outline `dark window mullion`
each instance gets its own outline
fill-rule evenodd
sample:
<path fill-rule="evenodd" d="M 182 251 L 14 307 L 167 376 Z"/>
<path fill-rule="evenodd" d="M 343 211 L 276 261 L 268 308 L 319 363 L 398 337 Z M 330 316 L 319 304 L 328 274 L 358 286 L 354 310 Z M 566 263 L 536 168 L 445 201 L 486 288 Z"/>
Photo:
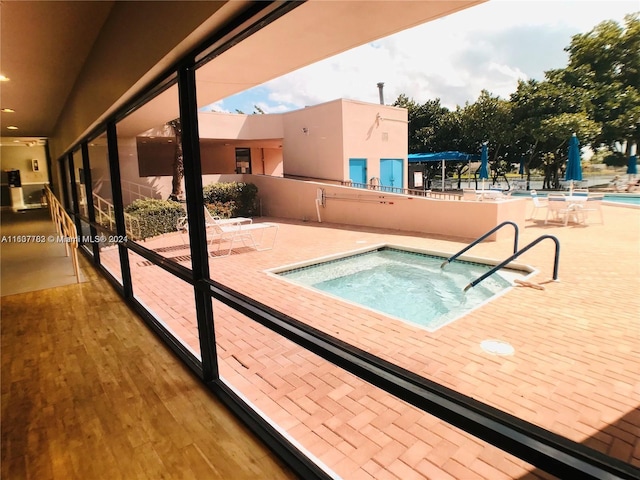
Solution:
<path fill-rule="evenodd" d="M 68 155 L 68 167 L 69 181 L 71 192 L 72 204 L 73 218 L 76 228 L 76 233 L 78 237 L 82 237 L 82 225 L 80 220 L 79 209 L 79 205 L 77 187 L 75 175 L 75 166 L 73 154 L 71 151 Z"/>
<path fill-rule="evenodd" d="M 61 200 L 64 207 L 67 212 L 69 212 L 71 204 L 69 194 L 69 189 L 67 183 L 67 172 L 65 166 L 66 164 L 65 157 L 59 158 L 59 163 L 60 181 L 62 189 L 62 193 L 63 197 Z"/>
<path fill-rule="evenodd" d="M 199 137 L 195 75 L 195 69 L 185 67 L 178 70 L 178 82 L 180 117 L 182 129 L 183 162 L 185 183 L 186 203 L 189 225 L 189 234 L 194 284 L 209 278 L 209 268 L 204 213 L 204 205 Z M 198 328 L 202 362 L 203 380 L 209 382 L 218 379 L 219 375 L 218 371 L 212 301 L 210 295 L 201 289 L 194 287 Z"/>
<path fill-rule="evenodd" d="M 117 131 L 115 123 L 111 122 L 107 124 L 108 159 L 112 191 L 112 198 L 113 202 L 116 227 L 116 232 L 119 237 L 126 237 L 126 232 L 120 174 L 117 138 Z M 118 243 L 118 247 L 120 259 L 122 281 L 125 298 L 129 299 L 133 298 L 133 293 L 130 268 L 127 246 L 123 243 Z"/>
<path fill-rule="evenodd" d="M 97 237 L 98 233 L 96 228 L 91 224 L 95 223 L 95 213 L 92 192 L 92 180 L 88 147 L 86 140 L 81 146 L 82 159 L 84 174 L 85 190 L 87 206 L 87 211 L 90 227 L 91 237 L 93 238 Z M 93 242 L 92 245 L 94 261 L 96 263 L 100 263 L 100 251 L 98 242 Z"/>

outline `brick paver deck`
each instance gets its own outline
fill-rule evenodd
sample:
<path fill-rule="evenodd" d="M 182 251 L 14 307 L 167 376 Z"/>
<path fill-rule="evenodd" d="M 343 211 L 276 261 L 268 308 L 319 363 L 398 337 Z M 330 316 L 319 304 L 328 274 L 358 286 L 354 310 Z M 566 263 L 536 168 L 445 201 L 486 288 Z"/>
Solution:
<path fill-rule="evenodd" d="M 381 243 L 410 246 L 453 254 L 469 242 L 458 239 L 430 237 L 391 231 L 265 218 L 281 226 L 274 250 L 258 252 L 241 249 L 229 257 L 209 260 L 212 278 L 330 334 L 460 392 L 640 468 L 640 209 L 604 206 L 604 224 L 558 226 L 530 220 L 520 234 L 521 247 L 543 234 L 555 235 L 561 242 L 559 282 L 551 282 L 555 244 L 545 240 L 517 260 L 540 270 L 531 280 L 545 285 L 544 291 L 521 286 L 433 333 L 267 275 L 263 270 Z M 531 466 L 380 391 L 214 301 L 220 375 L 311 454 L 343 478 L 408 479 L 439 478 L 518 478 L 533 470 Z M 191 287 L 131 253 L 134 293 L 166 322 L 186 344 L 199 351 Z M 189 266 L 188 250 L 177 233 L 146 241 L 144 245 Z M 511 254 L 512 239 L 479 244 L 469 254 L 500 260 Z M 487 338 L 508 341 L 516 350 L 512 356 L 494 356 L 480 349 L 480 343 Z M 102 257 L 106 264 L 117 260 L 116 251 L 104 251 Z M 548 478 L 544 472 L 534 471 L 530 476 Z"/>

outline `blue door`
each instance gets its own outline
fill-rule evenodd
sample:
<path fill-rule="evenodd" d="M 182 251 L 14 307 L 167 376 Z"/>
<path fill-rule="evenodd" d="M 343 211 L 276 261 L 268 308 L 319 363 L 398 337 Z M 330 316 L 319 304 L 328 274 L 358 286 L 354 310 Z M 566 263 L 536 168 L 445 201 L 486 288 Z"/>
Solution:
<path fill-rule="evenodd" d="M 363 188 L 363 185 L 367 183 L 367 171 L 366 158 L 349 158 L 349 177 L 351 181 L 355 184 L 364 184 L 362 185 L 355 185 Z"/>
<path fill-rule="evenodd" d="M 403 159 L 380 159 L 380 180 L 381 190 L 394 191 L 397 189 L 401 189 L 404 187 L 403 178 Z"/>

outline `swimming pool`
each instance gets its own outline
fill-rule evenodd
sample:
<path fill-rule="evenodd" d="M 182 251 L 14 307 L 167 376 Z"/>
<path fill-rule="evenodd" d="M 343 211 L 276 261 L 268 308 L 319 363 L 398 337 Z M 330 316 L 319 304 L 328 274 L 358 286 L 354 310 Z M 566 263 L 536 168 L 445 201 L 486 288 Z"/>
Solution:
<path fill-rule="evenodd" d="M 603 201 L 607 203 L 622 206 L 640 206 L 640 195 L 632 193 L 605 193 Z M 512 196 L 530 197 L 530 192 L 514 192 Z M 547 192 L 537 190 L 538 197 L 545 197 L 549 194 Z M 562 192 L 563 193 L 568 194 L 567 190 Z"/>
<path fill-rule="evenodd" d="M 465 293 L 464 287 L 498 263 L 491 264 L 457 260 L 441 269 L 441 265 L 448 255 L 435 252 L 423 252 L 405 249 L 395 246 L 384 245 L 346 254 L 338 258 L 320 259 L 300 265 L 289 265 L 269 272 L 286 280 L 324 293 L 419 326 L 432 332 L 507 291 L 515 278 L 525 278 L 534 270 L 529 267 L 521 266 L 501 270 Z"/>

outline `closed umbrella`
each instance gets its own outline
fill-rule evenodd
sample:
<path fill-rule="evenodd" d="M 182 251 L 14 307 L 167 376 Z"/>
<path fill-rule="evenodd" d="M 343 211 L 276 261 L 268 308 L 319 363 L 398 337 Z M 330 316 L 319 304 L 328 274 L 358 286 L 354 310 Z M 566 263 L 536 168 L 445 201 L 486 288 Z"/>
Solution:
<path fill-rule="evenodd" d="M 484 180 L 489 178 L 488 171 L 488 148 L 487 143 L 484 143 L 482 147 L 481 156 L 481 164 L 479 173 L 479 177 L 482 181 L 482 190 L 484 190 Z"/>
<path fill-rule="evenodd" d="M 524 172 L 525 171 L 524 158 L 525 157 L 521 156 L 519 167 L 519 174 L 521 175 L 521 179 L 523 178 Z"/>
<path fill-rule="evenodd" d="M 637 159 L 636 155 L 633 155 L 629 157 L 628 163 L 627 174 L 636 176 L 637 172 Z"/>
<path fill-rule="evenodd" d="M 573 194 L 573 181 L 582 181 L 582 174 L 579 143 L 579 140 L 574 132 L 569 143 L 568 154 L 568 158 L 565 176 L 565 180 L 570 182 L 570 194 Z"/>

